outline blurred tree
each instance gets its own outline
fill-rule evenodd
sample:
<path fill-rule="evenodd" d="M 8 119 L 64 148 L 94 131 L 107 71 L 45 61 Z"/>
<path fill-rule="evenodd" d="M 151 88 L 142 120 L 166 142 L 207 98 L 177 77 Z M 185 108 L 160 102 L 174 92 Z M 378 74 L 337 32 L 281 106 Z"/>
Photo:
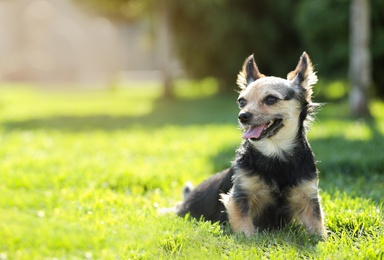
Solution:
<path fill-rule="evenodd" d="M 141 17 L 151 11 L 154 2 L 151 0 L 71 0 L 88 10 L 92 10 L 97 12 L 101 14 L 111 20 L 133 21 Z"/>
<path fill-rule="evenodd" d="M 350 10 L 350 67 L 349 76 L 352 88 L 350 94 L 350 108 L 353 115 L 366 117 L 370 116 L 368 104 L 368 89 L 371 83 L 371 65 L 369 45 L 370 37 L 370 19 L 369 0 L 352 0 Z"/>
<path fill-rule="evenodd" d="M 157 0 L 159 8 L 158 16 L 160 17 L 160 23 L 163 25 L 159 27 L 162 29 L 160 39 L 165 47 L 163 51 L 162 59 L 163 61 L 162 67 L 163 77 L 163 86 L 164 90 L 163 93 L 163 97 L 168 98 L 174 98 L 173 87 L 173 78 L 171 64 L 172 59 L 171 40 L 169 9 L 168 0 Z"/>
<path fill-rule="evenodd" d="M 384 0 L 370 0 L 370 4 L 371 28 L 371 36 L 370 45 L 371 49 L 372 71 L 372 78 L 375 90 L 378 97 L 384 98 L 384 44 Z"/>
<path fill-rule="evenodd" d="M 273 1 L 253 0 L 143 0 L 72 0 L 82 4 L 96 6 L 98 10 L 114 19 L 132 20 L 144 16 L 152 17 L 155 15 L 158 19 L 149 18 L 154 25 L 163 21 L 168 25 L 163 35 L 169 35 L 168 28 L 173 36 L 166 38 L 169 47 L 163 56 L 169 58 L 171 46 L 175 50 L 187 73 L 193 78 L 202 78 L 208 76 L 213 76 L 220 80 L 222 89 L 230 90 L 234 88 L 236 76 L 245 57 L 253 53 L 263 74 L 283 76 L 292 69 L 302 51 L 306 50 L 315 62 L 316 68 L 322 77 L 331 78 L 345 78 L 348 72 L 349 62 L 349 0 L 277 0 Z M 372 36 L 371 40 L 372 68 L 372 76 L 375 93 L 384 98 L 384 28 L 384 0 L 370 0 L 372 8 L 371 16 Z M 171 87 L 165 87 L 164 93 L 170 93 Z M 168 79 L 166 75 L 164 79 L 165 84 Z M 167 75 L 167 68 L 163 74 Z"/>
<path fill-rule="evenodd" d="M 350 45 L 349 44 L 349 29 L 350 7 L 351 1 L 347 0 L 302 0 L 297 7 L 297 15 L 295 18 L 295 24 L 299 34 L 301 43 L 304 49 L 306 49 L 316 63 L 316 68 L 323 77 L 333 78 L 343 78 L 348 74 Z M 371 18 L 370 22 L 371 34 L 370 46 L 372 62 L 372 81 L 375 94 L 379 97 L 384 98 L 384 68 L 384 1 L 380 0 L 369 0 L 371 7 Z"/>
<path fill-rule="evenodd" d="M 295 18 L 296 27 L 299 32 L 300 39 L 303 46 L 308 52 L 315 64 L 319 74 L 325 77 L 338 77 L 347 75 L 349 47 L 348 42 L 349 30 L 348 26 L 349 8 L 349 0 L 306 0 L 300 2 L 296 10 L 297 15 Z"/>
<path fill-rule="evenodd" d="M 293 68 L 301 52 L 297 34 L 291 22 L 294 17 L 294 6 L 298 1 L 287 1 L 283 0 L 267 1 L 243 0 L 197 0 L 191 1 L 169 0 L 170 6 L 171 25 L 177 53 L 187 72 L 191 77 L 200 78 L 210 75 L 220 80 L 222 89 L 233 90 L 236 80 L 236 76 L 245 58 L 253 52 L 260 69 L 264 74 L 285 76 Z"/>

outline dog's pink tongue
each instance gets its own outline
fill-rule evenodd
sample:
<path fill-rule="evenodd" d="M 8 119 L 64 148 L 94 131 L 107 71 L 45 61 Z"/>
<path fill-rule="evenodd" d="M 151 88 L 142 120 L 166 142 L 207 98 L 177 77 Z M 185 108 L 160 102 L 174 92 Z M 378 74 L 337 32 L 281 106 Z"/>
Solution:
<path fill-rule="evenodd" d="M 252 126 L 244 133 L 242 137 L 243 139 L 256 138 L 256 139 L 259 138 L 265 126 L 266 125 L 258 125 L 256 126 Z"/>

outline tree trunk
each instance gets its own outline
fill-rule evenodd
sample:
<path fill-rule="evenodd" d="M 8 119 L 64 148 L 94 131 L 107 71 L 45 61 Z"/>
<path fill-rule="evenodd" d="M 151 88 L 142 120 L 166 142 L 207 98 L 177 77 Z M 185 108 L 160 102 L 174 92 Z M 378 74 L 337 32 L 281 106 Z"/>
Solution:
<path fill-rule="evenodd" d="M 162 60 L 162 66 L 163 88 L 163 98 L 174 98 L 173 87 L 172 61 L 172 54 L 170 36 L 169 15 L 168 11 L 167 0 L 162 0 L 160 6 L 161 4 L 160 17 L 161 21 L 161 25 L 160 40 L 163 47 Z"/>
<path fill-rule="evenodd" d="M 370 37 L 370 19 L 369 0 L 351 0 L 350 19 L 350 61 L 349 76 L 352 89 L 350 93 L 350 109 L 353 116 L 360 117 L 370 117 L 368 95 L 368 90 L 371 83 L 371 62 L 369 45 Z"/>

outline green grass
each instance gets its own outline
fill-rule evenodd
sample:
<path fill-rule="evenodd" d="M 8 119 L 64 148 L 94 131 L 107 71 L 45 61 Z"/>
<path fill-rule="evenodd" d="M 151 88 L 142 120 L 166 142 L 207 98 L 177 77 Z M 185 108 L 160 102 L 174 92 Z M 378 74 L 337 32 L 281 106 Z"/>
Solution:
<path fill-rule="evenodd" d="M 376 120 L 355 120 L 348 117 L 348 106 L 344 103 L 330 103 L 320 111 L 309 135 L 310 141 L 317 158 L 321 176 L 320 183 L 329 238 L 324 242 L 307 235 L 300 227 L 291 226 L 277 232 L 256 234 L 250 238 L 232 234 L 229 229 L 211 223 L 186 220 L 172 215 L 159 215 L 157 209 L 172 206 L 181 199 L 181 189 L 186 181 L 200 182 L 215 172 L 229 166 L 240 140 L 240 133 L 236 125 L 236 92 L 231 96 L 212 96 L 218 87 L 209 80 L 203 83 L 208 86 L 197 90 L 184 81 L 178 91 L 180 99 L 173 101 L 159 99 L 160 89 L 156 87 L 126 88 L 113 91 L 49 91 L 37 90 L 29 87 L 1 86 L 0 94 L 0 259 L 166 259 L 170 258 L 191 259 L 293 259 L 298 258 L 321 259 L 379 259 L 384 257 L 383 207 L 384 175 L 384 103 L 375 101 L 370 105 Z"/>

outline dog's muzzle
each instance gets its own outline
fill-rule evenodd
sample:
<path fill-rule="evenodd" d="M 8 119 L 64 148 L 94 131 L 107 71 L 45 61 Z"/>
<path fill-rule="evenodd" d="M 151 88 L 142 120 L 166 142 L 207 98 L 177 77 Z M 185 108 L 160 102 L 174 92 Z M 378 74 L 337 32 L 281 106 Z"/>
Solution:
<path fill-rule="evenodd" d="M 239 119 L 241 123 L 245 124 L 246 123 L 251 119 L 252 115 L 251 113 L 247 112 L 242 112 L 244 113 L 240 113 L 238 117 L 238 119 Z"/>
<path fill-rule="evenodd" d="M 271 137 L 277 133 L 283 126 L 283 120 L 278 117 L 270 119 L 267 121 L 259 120 L 255 120 L 252 113 L 248 112 L 243 112 L 238 115 L 238 119 L 245 131 L 241 137 L 245 139 L 250 139 L 254 141 L 258 141 L 267 138 Z"/>

